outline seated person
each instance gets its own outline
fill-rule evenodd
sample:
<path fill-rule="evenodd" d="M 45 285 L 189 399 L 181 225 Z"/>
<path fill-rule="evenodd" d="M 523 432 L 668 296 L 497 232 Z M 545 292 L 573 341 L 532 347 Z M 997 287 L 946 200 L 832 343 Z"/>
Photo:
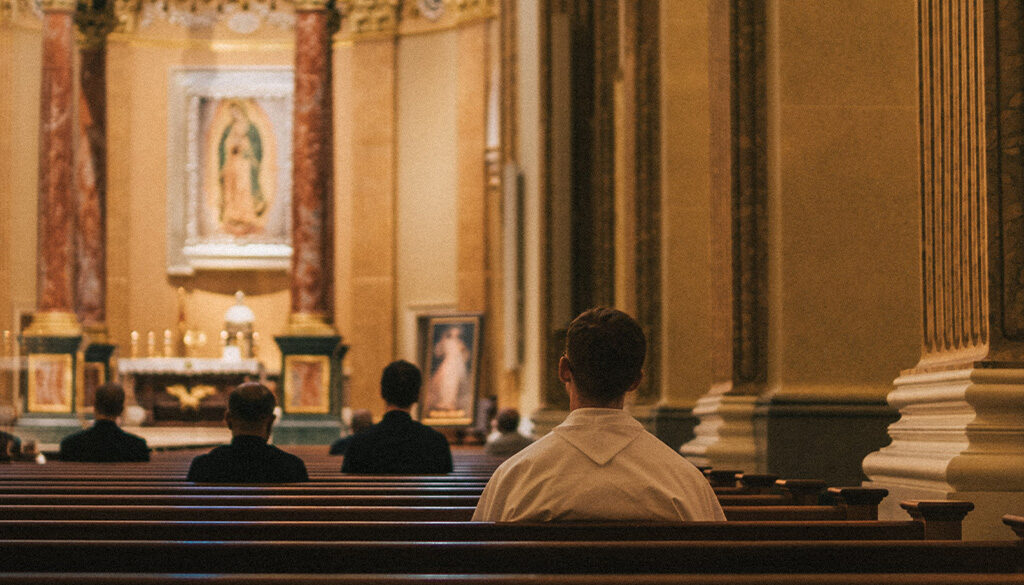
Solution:
<path fill-rule="evenodd" d="M 347 473 L 364 473 L 436 474 L 452 472 L 452 458 L 447 440 L 441 433 L 411 419 L 410 409 L 418 400 L 423 377 L 416 366 L 406 361 L 401 360 L 389 364 L 383 371 L 381 379 L 381 393 L 386 405 L 386 412 L 381 421 L 364 432 L 354 436 L 345 455 L 341 471 Z"/>
<path fill-rule="evenodd" d="M 623 312 L 608 308 L 595 308 L 582 313 L 570 325 L 566 335 L 566 349 L 558 364 L 558 375 L 569 396 L 570 414 L 562 424 L 503 463 L 493 475 L 482 494 L 472 520 L 477 521 L 725 521 L 725 517 L 714 492 L 701 471 L 653 435 L 623 410 L 626 394 L 639 387 L 647 344 L 639 323 Z"/>
<path fill-rule="evenodd" d="M 12 457 L 17 458 L 21 452 L 22 448 L 22 443 L 20 438 L 12 434 L 0 430 L 0 460 L 10 460 Z"/>
<path fill-rule="evenodd" d="M 496 424 L 499 435 L 493 439 L 488 441 L 484 448 L 486 454 L 498 457 L 508 457 L 514 455 L 533 442 L 531 438 L 524 436 L 517 431 L 521 417 L 516 409 L 507 408 L 501 410 L 496 417 Z"/>
<path fill-rule="evenodd" d="M 94 402 L 95 422 L 91 428 L 67 436 L 60 442 L 59 459 L 66 461 L 95 462 L 118 462 L 149 461 L 150 453 L 147 443 L 143 438 L 126 432 L 119 428 L 116 421 L 124 409 L 125 393 L 123 387 L 117 384 L 105 384 L 96 388 Z"/>
<path fill-rule="evenodd" d="M 373 426 L 372 413 L 366 409 L 353 410 L 350 426 L 351 434 L 340 438 L 334 441 L 330 447 L 329 452 L 330 455 L 344 455 L 353 437 Z"/>
<path fill-rule="evenodd" d="M 225 421 L 232 434 L 232 441 L 230 445 L 216 447 L 208 453 L 194 457 L 187 476 L 187 481 L 221 483 L 279 483 L 308 481 L 308 475 L 304 462 L 298 457 L 267 444 L 275 417 L 274 412 L 276 401 L 272 392 L 265 386 L 257 382 L 245 382 L 230 392 Z"/>

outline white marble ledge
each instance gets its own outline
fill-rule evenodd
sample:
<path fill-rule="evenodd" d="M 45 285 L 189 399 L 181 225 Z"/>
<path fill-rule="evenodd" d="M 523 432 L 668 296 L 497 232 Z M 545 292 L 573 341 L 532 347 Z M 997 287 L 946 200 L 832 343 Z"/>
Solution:
<path fill-rule="evenodd" d="M 238 374 L 259 375 L 263 370 L 262 364 L 256 359 L 248 359 L 232 360 L 216 358 L 153 357 L 155 358 L 131 358 L 118 360 L 117 365 L 118 372 L 123 375 L 128 374 Z"/>

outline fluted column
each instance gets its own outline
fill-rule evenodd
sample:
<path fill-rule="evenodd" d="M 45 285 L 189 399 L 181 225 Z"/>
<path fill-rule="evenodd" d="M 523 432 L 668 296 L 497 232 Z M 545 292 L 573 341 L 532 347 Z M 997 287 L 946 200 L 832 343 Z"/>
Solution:
<path fill-rule="evenodd" d="M 332 316 L 333 247 L 332 198 L 333 160 L 332 156 L 333 126 L 332 112 L 330 16 L 326 0 L 306 0 L 296 5 L 296 51 L 295 72 L 292 217 L 293 221 L 293 252 L 291 268 L 291 312 L 289 322 L 289 334 L 334 335 Z"/>
<path fill-rule="evenodd" d="M 278 397 L 284 415 L 274 431 L 274 442 L 283 444 L 298 443 L 324 444 L 340 434 L 341 384 L 341 361 L 346 350 L 332 325 L 333 241 L 333 130 L 331 69 L 332 39 L 332 13 L 326 0 L 303 0 L 296 3 L 292 221 L 291 308 L 287 333 L 274 338 L 282 353 L 282 387 Z"/>
<path fill-rule="evenodd" d="M 890 495 L 880 508 L 880 518 L 905 518 L 897 503 L 909 499 L 949 499 L 974 501 L 976 509 L 965 522 L 964 538 L 1005 538 L 998 528 L 1000 515 L 1024 505 L 1024 354 L 1017 307 L 1022 290 L 1018 252 L 1024 239 L 1018 228 L 1020 213 L 1018 130 L 1024 120 L 1016 98 L 1024 88 L 1017 64 L 1024 53 L 1019 28 L 1024 16 L 1020 2 L 919 0 L 921 211 L 923 330 L 922 355 L 918 365 L 899 376 L 887 402 L 900 410 L 900 419 L 889 427 L 890 445 L 867 456 L 863 464 L 870 485 L 887 488 Z"/>
<path fill-rule="evenodd" d="M 763 472 L 757 459 L 754 428 L 755 403 L 767 380 L 767 310 L 766 155 L 765 6 L 757 1 L 735 0 L 710 4 L 710 30 L 711 152 L 712 159 L 711 248 L 712 287 L 711 324 L 712 387 L 697 403 L 693 411 L 700 421 L 694 432 L 696 436 L 679 450 L 697 464 Z"/>
<path fill-rule="evenodd" d="M 48 0 L 41 3 L 44 14 L 43 30 L 42 79 L 40 102 L 40 151 L 38 209 L 38 227 L 39 257 L 37 275 L 37 311 L 27 335 L 78 335 L 81 329 L 73 310 L 75 208 L 73 188 L 73 29 L 72 20 L 76 2 L 68 0 Z"/>

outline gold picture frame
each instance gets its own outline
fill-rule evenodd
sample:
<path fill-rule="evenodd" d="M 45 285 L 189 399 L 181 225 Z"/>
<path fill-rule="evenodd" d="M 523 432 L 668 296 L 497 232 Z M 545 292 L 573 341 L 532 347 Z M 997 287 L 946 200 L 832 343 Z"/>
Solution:
<path fill-rule="evenodd" d="M 282 408 L 285 413 L 316 414 L 330 414 L 330 371 L 331 365 L 329 356 L 315 355 L 287 355 L 284 360 Z"/>
<path fill-rule="evenodd" d="M 419 409 L 421 423 L 433 426 L 451 427 L 472 426 L 476 415 L 478 372 L 482 330 L 482 314 L 422 315 L 421 341 L 423 381 Z"/>
<path fill-rule="evenodd" d="M 28 359 L 28 384 L 27 407 L 28 412 L 58 413 L 73 413 L 73 403 L 72 398 L 74 377 L 72 356 L 68 354 L 29 354 Z"/>

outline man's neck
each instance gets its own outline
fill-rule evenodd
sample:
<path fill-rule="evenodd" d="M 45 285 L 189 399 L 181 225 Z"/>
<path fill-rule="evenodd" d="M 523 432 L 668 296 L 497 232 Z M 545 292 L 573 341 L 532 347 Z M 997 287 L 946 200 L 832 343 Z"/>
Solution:
<path fill-rule="evenodd" d="M 391 412 L 397 411 L 407 413 L 405 414 L 410 414 L 411 406 L 404 408 L 394 405 L 386 403 L 385 414 Z"/>
<path fill-rule="evenodd" d="M 111 422 L 115 424 L 117 423 L 117 416 L 112 416 L 100 413 L 95 413 L 94 418 L 95 422 L 103 421 L 107 421 Z"/>

